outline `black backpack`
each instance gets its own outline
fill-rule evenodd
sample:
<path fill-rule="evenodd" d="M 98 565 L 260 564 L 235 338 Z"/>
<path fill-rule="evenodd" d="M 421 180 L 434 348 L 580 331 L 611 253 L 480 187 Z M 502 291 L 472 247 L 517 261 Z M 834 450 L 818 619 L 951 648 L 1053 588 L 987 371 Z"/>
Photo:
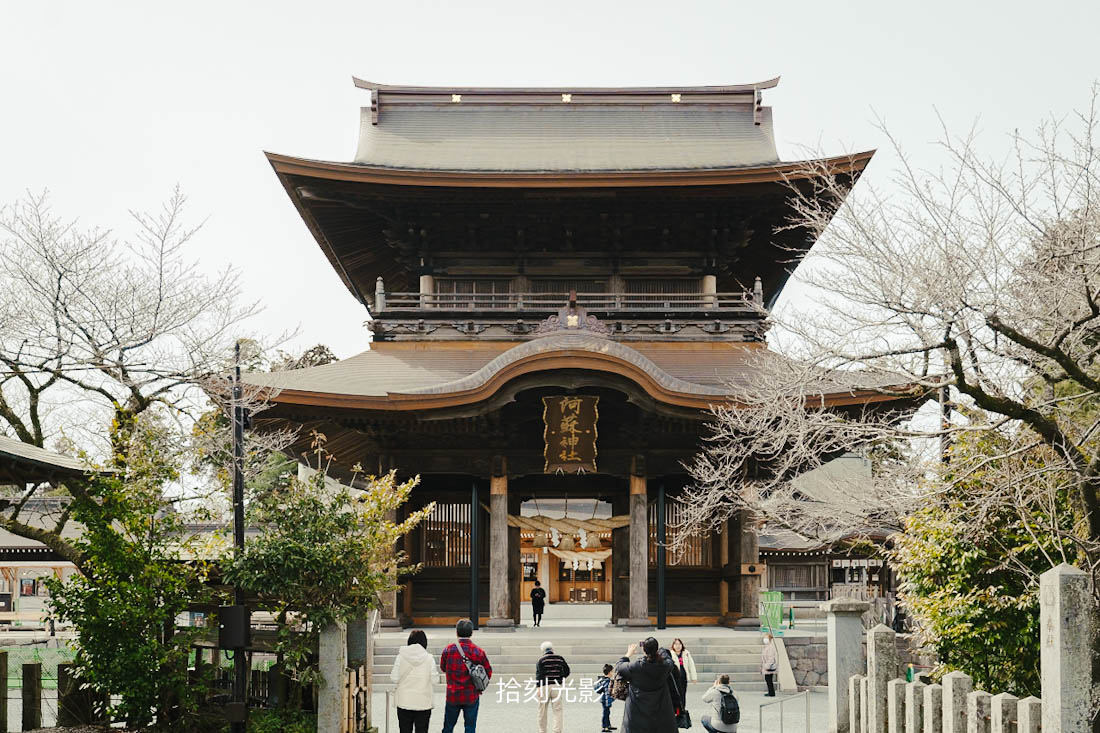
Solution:
<path fill-rule="evenodd" d="M 740 717 L 739 703 L 734 695 L 730 692 L 721 692 L 720 716 L 723 724 L 735 724 L 739 723 Z"/>

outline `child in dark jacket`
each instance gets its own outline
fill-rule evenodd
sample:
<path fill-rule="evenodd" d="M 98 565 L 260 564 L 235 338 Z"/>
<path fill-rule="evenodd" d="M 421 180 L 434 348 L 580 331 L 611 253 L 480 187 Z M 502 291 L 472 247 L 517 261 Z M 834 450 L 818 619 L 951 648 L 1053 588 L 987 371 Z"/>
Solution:
<path fill-rule="evenodd" d="M 611 679 L 610 674 L 613 670 L 613 666 L 609 664 L 605 664 L 603 668 L 603 676 L 599 677 L 594 686 L 594 690 L 599 696 L 599 700 L 602 706 L 602 724 L 601 733 L 607 733 L 616 729 L 610 725 L 610 713 L 614 700 L 611 694 Z"/>

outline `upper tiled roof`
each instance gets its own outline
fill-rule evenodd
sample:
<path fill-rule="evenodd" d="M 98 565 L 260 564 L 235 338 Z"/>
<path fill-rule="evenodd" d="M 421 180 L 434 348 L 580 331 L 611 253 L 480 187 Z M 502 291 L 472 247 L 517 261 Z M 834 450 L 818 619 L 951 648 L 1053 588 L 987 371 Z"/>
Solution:
<path fill-rule="evenodd" d="M 394 169 L 481 172 L 577 172 L 723 169 L 766 166 L 778 163 L 770 110 L 762 105 L 761 90 L 776 87 L 778 78 L 754 84 L 701 87 L 578 88 L 459 88 L 391 86 L 355 79 L 356 85 L 371 92 L 371 105 L 363 109 L 358 152 L 354 162 L 366 166 Z"/>
<path fill-rule="evenodd" d="M 355 163 L 384 168 L 456 171 L 572 172 L 717 169 L 764 166 L 778 163 L 770 108 L 763 109 L 760 124 L 754 124 L 753 107 L 741 104 L 722 107 L 674 104 L 635 107 L 562 105 L 552 106 L 488 106 L 474 104 L 419 108 L 401 108 L 386 112 L 378 125 L 370 123 L 371 110 L 364 109 Z"/>

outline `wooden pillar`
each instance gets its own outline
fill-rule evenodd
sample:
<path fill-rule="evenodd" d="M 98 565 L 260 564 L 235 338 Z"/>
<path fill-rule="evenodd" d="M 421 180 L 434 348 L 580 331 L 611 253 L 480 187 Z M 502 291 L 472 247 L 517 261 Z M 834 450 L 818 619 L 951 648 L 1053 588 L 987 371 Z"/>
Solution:
<path fill-rule="evenodd" d="M 8 653 L 5 651 L 0 651 L 0 724 L 5 732 L 8 726 Z"/>
<path fill-rule="evenodd" d="M 740 614 L 736 625 L 750 627 L 759 626 L 759 608 L 760 576 L 759 539 L 755 529 L 755 520 L 750 512 L 742 510 L 740 514 L 737 533 L 731 537 L 731 542 L 736 542 L 738 547 L 737 558 L 740 568 L 738 587 L 738 606 L 735 610 Z M 750 567 L 755 568 L 756 572 L 750 572 Z"/>
<path fill-rule="evenodd" d="M 647 484 L 644 458 L 638 455 L 633 459 L 630 480 L 630 521 L 629 534 L 630 556 L 629 587 L 629 616 L 625 624 L 629 627 L 651 627 L 648 612 L 648 528 L 647 505 Z"/>
<path fill-rule="evenodd" d="M 630 561 L 629 527 L 624 526 L 612 530 L 612 556 L 613 562 L 610 569 L 611 579 L 612 623 L 624 623 L 629 616 L 629 581 Z M 618 516 L 629 514 L 630 499 L 629 494 L 612 498 L 613 515 Z"/>
<path fill-rule="evenodd" d="M 481 508 L 478 481 L 474 478 L 471 483 L 470 516 L 470 537 L 469 541 L 470 551 L 470 595 L 470 612 L 469 617 L 475 630 L 480 629 L 480 606 L 479 591 L 480 579 L 479 575 L 480 555 L 479 533 L 481 532 L 479 519 Z"/>
<path fill-rule="evenodd" d="M 666 629 L 667 612 L 666 585 L 667 562 L 666 535 L 666 490 L 663 482 L 658 485 L 657 514 L 656 526 L 657 532 L 656 540 L 657 544 L 656 552 L 657 556 L 656 578 L 657 588 L 657 629 Z"/>
<path fill-rule="evenodd" d="M 41 663 L 22 664 L 22 731 L 34 730 L 42 727 L 42 667 Z"/>
<path fill-rule="evenodd" d="M 508 521 L 508 481 L 506 463 L 504 456 L 496 456 L 493 461 L 493 474 L 490 480 L 489 575 L 490 610 L 487 630 L 498 631 L 513 631 L 516 625 L 512 615 L 509 551 L 510 545 Z"/>

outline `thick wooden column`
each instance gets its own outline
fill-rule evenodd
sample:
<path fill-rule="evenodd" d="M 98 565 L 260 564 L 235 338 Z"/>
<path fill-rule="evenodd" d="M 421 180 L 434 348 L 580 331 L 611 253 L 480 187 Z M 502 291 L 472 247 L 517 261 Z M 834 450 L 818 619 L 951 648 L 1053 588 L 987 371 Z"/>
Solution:
<path fill-rule="evenodd" d="M 630 546 L 629 603 L 629 617 L 626 621 L 627 627 L 650 627 L 648 608 L 648 528 L 647 505 L 647 483 L 643 458 L 639 455 L 633 461 L 630 479 L 630 513 L 629 542 Z"/>
<path fill-rule="evenodd" d="M 493 462 L 493 475 L 490 480 L 489 576 L 490 610 L 487 631 L 512 631 L 516 628 L 512 612 L 509 552 L 510 548 L 508 520 L 508 481 L 505 457 L 496 457 Z"/>
<path fill-rule="evenodd" d="M 755 529 L 755 520 L 751 513 L 746 510 L 740 511 L 739 532 L 730 539 L 738 544 L 738 557 L 741 567 L 739 582 L 739 609 L 740 617 L 737 622 L 737 626 L 759 626 L 759 595 L 761 583 L 760 571 L 761 567 L 759 553 L 759 539 Z"/>

